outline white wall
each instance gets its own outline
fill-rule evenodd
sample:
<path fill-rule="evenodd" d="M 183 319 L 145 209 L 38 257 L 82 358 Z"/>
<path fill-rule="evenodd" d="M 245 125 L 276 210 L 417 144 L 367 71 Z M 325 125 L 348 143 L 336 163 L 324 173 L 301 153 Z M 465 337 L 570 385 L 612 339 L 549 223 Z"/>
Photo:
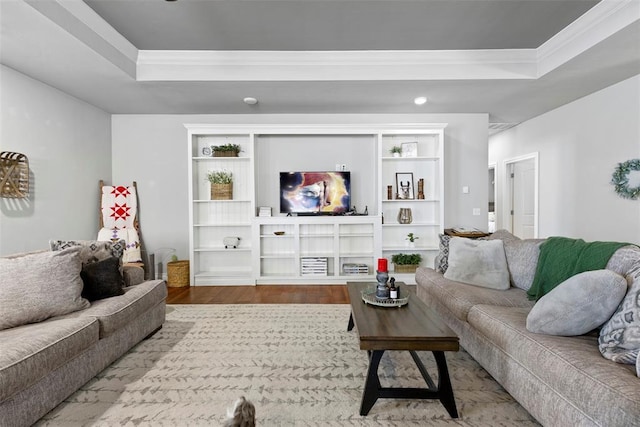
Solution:
<path fill-rule="evenodd" d="M 498 196 L 497 204 L 501 205 L 503 186 L 504 169 L 503 160 L 539 151 L 539 237 L 557 235 L 592 240 L 610 240 L 640 243 L 640 201 L 624 199 L 618 196 L 610 182 L 616 164 L 635 158 L 640 158 L 640 76 L 636 76 L 537 117 L 491 137 L 489 145 L 489 163 L 497 162 Z"/>
<path fill-rule="evenodd" d="M 186 123 L 193 124 L 227 123 L 232 124 L 270 124 L 331 123 L 342 124 L 357 123 L 448 123 L 445 133 L 445 159 L 446 163 L 445 182 L 445 226 L 461 225 L 487 229 L 487 172 L 488 114 L 382 115 L 368 115 L 116 115 L 112 116 L 113 180 L 118 183 L 137 181 L 140 201 L 139 206 L 141 229 L 148 252 L 152 253 L 162 248 L 174 248 L 181 259 L 188 258 L 188 179 L 187 172 L 188 156 Z M 472 216 L 473 207 L 481 208 L 482 216 Z M 470 186 L 470 194 L 462 194 L 461 189 L 463 185 Z M 367 202 L 363 200 L 363 206 L 357 205 L 359 211 L 366 205 L 373 206 L 375 201 Z"/>
<path fill-rule="evenodd" d="M 110 115 L 100 110 L 4 66 L 0 66 L 0 151 L 13 151 L 25 154 L 29 158 L 30 176 L 30 193 L 28 199 L 0 199 L 0 255 L 48 248 L 48 239 L 95 239 L 98 231 L 99 213 L 98 183 L 100 179 L 110 180 L 111 174 L 111 148 Z"/>

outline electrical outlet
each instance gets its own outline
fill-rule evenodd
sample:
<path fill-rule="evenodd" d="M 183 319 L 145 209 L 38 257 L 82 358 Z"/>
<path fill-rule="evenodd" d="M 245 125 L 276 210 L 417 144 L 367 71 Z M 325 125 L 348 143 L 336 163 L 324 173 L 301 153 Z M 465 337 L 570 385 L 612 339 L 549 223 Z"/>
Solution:
<path fill-rule="evenodd" d="M 469 192 L 469 187 L 467 186 L 463 186 L 462 189 L 463 194 L 468 194 Z"/>
<path fill-rule="evenodd" d="M 342 165 L 340 164 L 336 164 L 335 167 L 335 171 L 341 171 L 341 169 Z"/>
<path fill-rule="evenodd" d="M 473 208 L 473 214 L 474 216 L 478 216 L 481 215 L 481 209 L 479 208 Z"/>

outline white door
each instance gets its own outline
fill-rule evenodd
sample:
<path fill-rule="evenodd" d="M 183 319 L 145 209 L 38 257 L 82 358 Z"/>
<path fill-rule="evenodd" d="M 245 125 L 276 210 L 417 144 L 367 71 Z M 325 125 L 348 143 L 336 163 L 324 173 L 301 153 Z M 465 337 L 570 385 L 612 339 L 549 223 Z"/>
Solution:
<path fill-rule="evenodd" d="M 511 229 L 513 234 L 523 239 L 533 238 L 537 235 L 536 224 L 536 163 L 535 158 L 529 158 L 508 164 L 510 172 L 511 204 L 510 212 L 511 216 Z"/>

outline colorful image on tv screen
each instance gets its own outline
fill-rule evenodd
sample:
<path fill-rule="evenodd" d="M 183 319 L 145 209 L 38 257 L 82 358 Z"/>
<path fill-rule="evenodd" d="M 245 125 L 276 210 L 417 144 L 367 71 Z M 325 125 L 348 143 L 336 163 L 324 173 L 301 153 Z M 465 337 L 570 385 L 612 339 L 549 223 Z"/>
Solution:
<path fill-rule="evenodd" d="M 349 211 L 350 201 L 350 172 L 280 172 L 280 213 L 320 213 L 337 214 Z"/>

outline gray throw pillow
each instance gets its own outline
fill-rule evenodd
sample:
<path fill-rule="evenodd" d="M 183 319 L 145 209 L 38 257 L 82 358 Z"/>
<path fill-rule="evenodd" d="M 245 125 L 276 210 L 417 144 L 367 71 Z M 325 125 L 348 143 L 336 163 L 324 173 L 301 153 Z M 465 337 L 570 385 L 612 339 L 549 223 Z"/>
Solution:
<path fill-rule="evenodd" d="M 112 257 L 94 263 L 90 263 L 82 267 L 81 276 L 84 284 L 82 296 L 90 301 L 93 301 L 124 294 L 123 285 L 123 279 L 119 270 L 119 258 Z"/>
<path fill-rule="evenodd" d="M 449 244 L 448 270 L 443 274 L 446 279 L 498 290 L 507 290 L 510 286 L 508 269 L 502 240 L 482 240 L 452 237 Z"/>
<path fill-rule="evenodd" d="M 531 332 L 550 335 L 569 336 L 583 335 L 602 325 L 611 317 L 626 293 L 627 283 L 624 277 L 612 271 L 604 269 L 584 272 L 571 277 L 563 282 L 539 299 L 530 312 L 527 318 L 526 327 Z"/>
<path fill-rule="evenodd" d="M 14 258 L 0 258 L 0 326 L 0 330 L 41 321 L 52 317 L 66 314 L 89 307 L 89 302 L 81 296 L 83 283 L 80 277 L 81 263 L 79 253 L 81 249 L 77 247 L 55 252 L 41 252 Z"/>
<path fill-rule="evenodd" d="M 540 249 L 540 244 L 544 242 L 544 239 L 527 239 L 523 240 L 517 239 L 508 239 L 503 241 L 512 286 L 528 291 L 532 284 L 536 273 Z"/>

